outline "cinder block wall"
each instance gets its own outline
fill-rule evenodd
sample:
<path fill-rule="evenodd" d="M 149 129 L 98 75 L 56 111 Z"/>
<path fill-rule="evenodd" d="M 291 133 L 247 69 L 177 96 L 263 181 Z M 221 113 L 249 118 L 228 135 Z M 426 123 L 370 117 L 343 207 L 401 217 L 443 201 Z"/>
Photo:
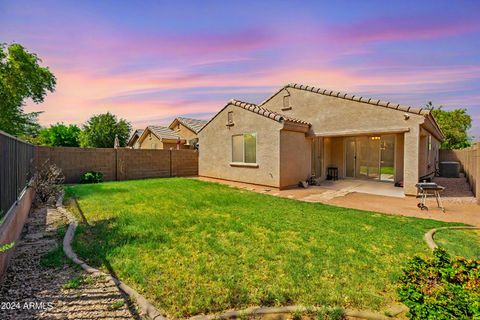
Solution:
<path fill-rule="evenodd" d="M 109 181 L 116 180 L 116 168 L 115 149 L 111 148 L 82 148 L 60 147 L 37 147 L 36 154 L 35 153 L 37 167 L 49 159 L 60 168 L 61 168 L 66 179 L 65 183 L 76 183 L 80 181 L 80 176 L 87 171 L 93 171 L 102 172 L 104 175 L 104 180 Z"/>
<path fill-rule="evenodd" d="M 193 176 L 198 175 L 198 152 L 194 150 L 150 150 L 146 149 L 80 148 L 54 147 L 37 147 L 35 160 L 37 165 L 41 164 L 48 159 L 62 169 L 66 179 L 66 183 L 78 183 L 82 174 L 87 171 L 95 171 L 104 173 L 104 181 L 127 180 L 161 177 L 182 176 Z"/>

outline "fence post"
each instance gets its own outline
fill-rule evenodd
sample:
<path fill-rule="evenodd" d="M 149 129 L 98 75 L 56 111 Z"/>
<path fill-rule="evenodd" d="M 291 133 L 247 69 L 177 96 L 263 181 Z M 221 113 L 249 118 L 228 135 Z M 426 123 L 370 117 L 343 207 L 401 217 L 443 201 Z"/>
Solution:
<path fill-rule="evenodd" d="M 173 167 L 172 162 L 172 151 L 170 148 L 169 153 L 169 177 L 172 177 L 172 165 Z"/>

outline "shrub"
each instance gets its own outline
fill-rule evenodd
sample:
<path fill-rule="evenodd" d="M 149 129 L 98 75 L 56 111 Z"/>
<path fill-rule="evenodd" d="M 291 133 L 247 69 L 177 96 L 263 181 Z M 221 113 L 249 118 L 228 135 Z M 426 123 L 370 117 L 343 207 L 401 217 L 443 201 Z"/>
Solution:
<path fill-rule="evenodd" d="M 412 319 L 480 319 L 480 260 L 474 260 L 462 258 L 451 258 L 444 249 L 436 249 L 432 258 L 423 259 L 419 257 L 414 257 L 405 268 L 401 277 L 398 290 L 400 300 L 411 309 L 406 315 Z"/>
<path fill-rule="evenodd" d="M 82 174 L 81 179 L 81 183 L 98 183 L 103 182 L 103 175 L 101 172 L 89 171 Z"/>
<path fill-rule="evenodd" d="M 50 204 L 55 203 L 56 200 L 60 195 L 63 190 L 64 177 L 60 168 L 46 160 L 40 167 L 36 168 L 36 171 L 33 177 L 33 186 L 36 192 L 35 200 L 37 204 Z"/>

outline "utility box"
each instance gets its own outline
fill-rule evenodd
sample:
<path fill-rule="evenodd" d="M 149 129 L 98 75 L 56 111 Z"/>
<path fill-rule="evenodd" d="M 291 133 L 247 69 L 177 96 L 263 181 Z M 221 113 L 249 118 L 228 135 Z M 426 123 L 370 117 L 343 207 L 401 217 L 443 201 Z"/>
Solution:
<path fill-rule="evenodd" d="M 458 178 L 460 175 L 460 164 L 459 162 L 451 161 L 443 161 L 439 163 L 440 175 L 442 177 L 454 178 Z"/>

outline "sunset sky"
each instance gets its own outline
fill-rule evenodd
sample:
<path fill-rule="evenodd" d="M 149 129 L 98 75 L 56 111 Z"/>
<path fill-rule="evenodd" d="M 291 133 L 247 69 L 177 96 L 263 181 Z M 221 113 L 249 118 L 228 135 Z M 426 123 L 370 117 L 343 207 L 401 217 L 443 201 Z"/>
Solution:
<path fill-rule="evenodd" d="M 283 85 L 294 82 L 420 107 L 429 101 L 447 108 L 465 107 L 474 118 L 473 135 L 480 136 L 480 1 L 399 1 L 395 4 L 389 1 L 166 1 L 34 1 L 0 0 L 0 42 L 17 42 L 38 55 L 57 77 L 57 88 L 41 105 L 27 104 L 26 111 L 44 111 L 39 120 L 44 126 L 58 122 L 81 124 L 92 115 L 109 111 L 132 122 L 134 129 L 150 124 L 167 124 L 176 116 L 208 118 L 220 109 L 231 98 L 259 103 Z"/>

